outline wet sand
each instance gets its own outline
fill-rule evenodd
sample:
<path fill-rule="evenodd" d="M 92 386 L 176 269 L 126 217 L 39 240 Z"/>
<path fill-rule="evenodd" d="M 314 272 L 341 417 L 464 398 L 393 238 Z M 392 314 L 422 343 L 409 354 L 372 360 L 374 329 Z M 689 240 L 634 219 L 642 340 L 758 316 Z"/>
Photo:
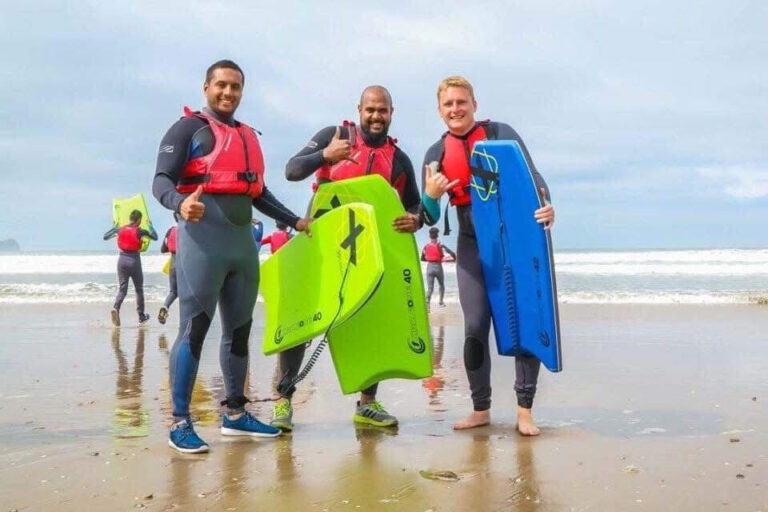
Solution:
<path fill-rule="evenodd" d="M 295 396 L 295 433 L 276 440 L 223 440 L 218 431 L 217 405 L 223 394 L 218 364 L 218 323 L 213 325 L 204 349 L 193 409 L 201 436 L 212 445 L 208 455 L 180 455 L 168 447 L 169 402 L 167 378 L 168 351 L 175 338 L 176 306 L 166 326 L 137 327 L 129 301 L 123 309 L 124 327 L 116 330 L 108 324 L 108 305 L 3 305 L 0 309 L 0 438 L 0 510 L 308 510 L 312 511 L 383 510 L 445 511 L 768 510 L 768 308 L 757 306 L 621 306 L 563 305 L 561 312 L 565 372 L 552 374 L 542 368 L 534 412 L 543 434 L 536 438 L 523 438 L 515 432 L 514 360 L 493 356 L 493 425 L 470 431 L 454 433 L 449 425 L 471 409 L 462 361 L 463 337 L 460 312 L 453 306 L 432 314 L 436 375 L 423 381 L 387 381 L 380 386 L 380 399 L 402 422 L 398 431 L 355 427 L 351 421 L 355 397 L 340 395 L 329 354 L 325 354 Z M 260 356 L 261 314 L 256 311 L 248 394 L 254 401 L 271 397 L 276 359 Z M 459 481 L 425 479 L 419 471 L 454 471 Z M 255 402 L 251 408 L 264 420 L 271 414 L 272 402 Z"/>

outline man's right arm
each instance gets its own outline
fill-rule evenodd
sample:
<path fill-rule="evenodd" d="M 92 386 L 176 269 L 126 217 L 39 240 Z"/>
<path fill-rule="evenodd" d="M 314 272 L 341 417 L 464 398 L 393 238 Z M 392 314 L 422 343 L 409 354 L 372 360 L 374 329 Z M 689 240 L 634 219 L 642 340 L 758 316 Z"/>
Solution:
<path fill-rule="evenodd" d="M 440 199 L 435 199 L 428 196 L 426 192 L 426 177 L 425 168 L 432 162 L 439 162 L 442 155 L 442 140 L 431 146 L 426 152 L 421 170 L 422 178 L 422 198 L 420 214 L 424 223 L 431 226 L 438 222 L 440 216 Z"/>
<path fill-rule="evenodd" d="M 190 144 L 196 131 L 205 126 L 203 121 L 193 118 L 183 118 L 178 121 L 167 131 L 160 144 L 158 155 L 155 175 L 152 188 L 154 197 L 166 208 L 179 213 L 179 208 L 186 195 L 180 193 L 175 189 L 190 155 Z"/>
<path fill-rule="evenodd" d="M 330 126 L 322 129 L 314 135 L 304 148 L 303 148 L 287 162 L 285 170 L 286 179 L 290 181 L 300 181 L 312 175 L 316 170 L 324 165 L 325 161 L 323 155 L 323 151 L 329 144 L 334 135 L 336 128 L 335 126 Z"/>

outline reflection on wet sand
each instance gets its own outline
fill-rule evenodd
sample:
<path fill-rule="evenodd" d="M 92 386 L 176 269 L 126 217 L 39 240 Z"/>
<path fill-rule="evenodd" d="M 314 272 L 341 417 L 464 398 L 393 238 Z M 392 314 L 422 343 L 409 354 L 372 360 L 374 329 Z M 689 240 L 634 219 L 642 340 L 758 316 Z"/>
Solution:
<path fill-rule="evenodd" d="M 442 363 L 444 346 L 444 334 L 445 328 L 443 325 L 439 325 L 436 332 L 432 332 L 433 348 L 433 374 L 432 376 L 422 380 L 422 386 L 427 392 L 431 409 L 442 412 L 444 409 L 434 407 L 442 405 L 440 394 L 445 385 L 445 373 L 442 367 Z"/>
<path fill-rule="evenodd" d="M 121 348 L 120 329 L 114 328 L 111 334 L 111 343 L 117 363 L 116 380 L 116 404 L 113 417 L 112 435 L 116 438 L 129 438 L 144 437 L 148 436 L 149 414 L 142 402 L 142 384 L 145 336 L 145 332 L 142 328 L 137 331 L 137 336 L 132 371 L 129 367 L 125 354 Z"/>

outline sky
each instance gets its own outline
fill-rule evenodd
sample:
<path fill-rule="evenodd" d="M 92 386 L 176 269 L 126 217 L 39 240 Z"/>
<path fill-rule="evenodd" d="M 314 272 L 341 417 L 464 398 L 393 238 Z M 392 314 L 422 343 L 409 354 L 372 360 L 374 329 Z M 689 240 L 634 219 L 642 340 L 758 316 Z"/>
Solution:
<path fill-rule="evenodd" d="M 269 188 L 292 209 L 302 213 L 310 197 L 310 182 L 287 183 L 283 166 L 320 128 L 356 118 L 360 91 L 369 84 L 384 84 L 392 93 L 395 110 L 390 132 L 410 157 L 420 177 L 424 152 L 445 130 L 436 110 L 436 86 L 443 77 L 462 74 L 474 84 L 479 118 L 507 122 L 519 132 L 549 186 L 557 216 L 552 235 L 556 249 L 606 249 L 768 247 L 768 3 L 759 1 L 688 1 L 386 2 L 172 2 L 20 2 L 4 5 L 0 25 L 0 92 L 1 205 L 0 239 L 15 238 L 26 251 L 114 250 L 114 242 L 101 241 L 111 224 L 111 198 L 144 193 L 161 237 L 173 217 L 150 194 L 159 140 L 186 106 L 203 107 L 202 85 L 208 64 L 227 57 L 244 68 L 246 84 L 237 117 L 261 131 Z"/>

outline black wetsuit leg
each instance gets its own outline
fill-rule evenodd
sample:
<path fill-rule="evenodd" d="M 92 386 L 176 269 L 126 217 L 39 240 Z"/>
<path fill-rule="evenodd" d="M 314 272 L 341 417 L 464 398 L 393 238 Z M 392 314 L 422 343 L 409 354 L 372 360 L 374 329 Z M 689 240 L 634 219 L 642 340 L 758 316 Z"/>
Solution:
<path fill-rule="evenodd" d="M 133 280 L 137 303 L 137 310 L 141 315 L 144 311 L 143 280 L 143 276 L 140 256 L 138 252 L 121 252 L 118 258 L 117 266 L 117 270 L 119 289 L 113 307 L 119 311 L 127 293 L 129 280 Z"/>
<path fill-rule="evenodd" d="M 438 269 L 436 273 L 436 278 L 438 282 L 439 288 L 439 303 L 441 306 L 444 302 L 445 285 L 444 284 L 444 271 L 442 263 L 436 263 Z"/>
<path fill-rule="evenodd" d="M 428 262 L 426 273 L 427 281 L 427 286 L 426 301 L 428 305 L 431 301 L 431 297 L 433 293 L 434 289 L 434 284 L 436 277 L 437 279 L 436 263 L 432 262 Z"/>
<path fill-rule="evenodd" d="M 165 309 L 169 309 L 178 296 L 177 286 L 176 265 L 176 258 L 175 254 L 171 254 L 171 262 L 169 274 L 169 292 L 165 299 L 164 304 Z"/>
<path fill-rule="evenodd" d="M 251 201 L 247 196 L 224 196 L 202 195 L 201 200 L 206 206 L 204 218 L 197 223 L 179 222 L 178 238 L 179 250 L 176 257 L 176 267 L 180 314 L 180 330 L 171 352 L 169 368 L 172 393 L 174 418 L 178 420 L 188 417 L 192 390 L 196 377 L 203 343 L 218 303 L 220 307 L 222 330 L 220 357 L 229 412 L 241 411 L 246 401 L 244 390 L 248 364 L 248 341 L 258 286 L 259 270 L 258 255 L 250 227 Z"/>
<path fill-rule="evenodd" d="M 474 409 L 480 411 L 489 409 L 491 404 L 489 333 L 491 322 L 491 313 L 482 272 L 474 226 L 471 205 L 457 207 L 459 230 L 457 249 L 457 275 L 460 301 L 465 321 L 465 334 L 464 361 L 470 385 Z M 516 356 L 516 377 L 515 388 L 519 407 L 532 408 L 540 364 L 539 360 L 532 356 Z"/>

